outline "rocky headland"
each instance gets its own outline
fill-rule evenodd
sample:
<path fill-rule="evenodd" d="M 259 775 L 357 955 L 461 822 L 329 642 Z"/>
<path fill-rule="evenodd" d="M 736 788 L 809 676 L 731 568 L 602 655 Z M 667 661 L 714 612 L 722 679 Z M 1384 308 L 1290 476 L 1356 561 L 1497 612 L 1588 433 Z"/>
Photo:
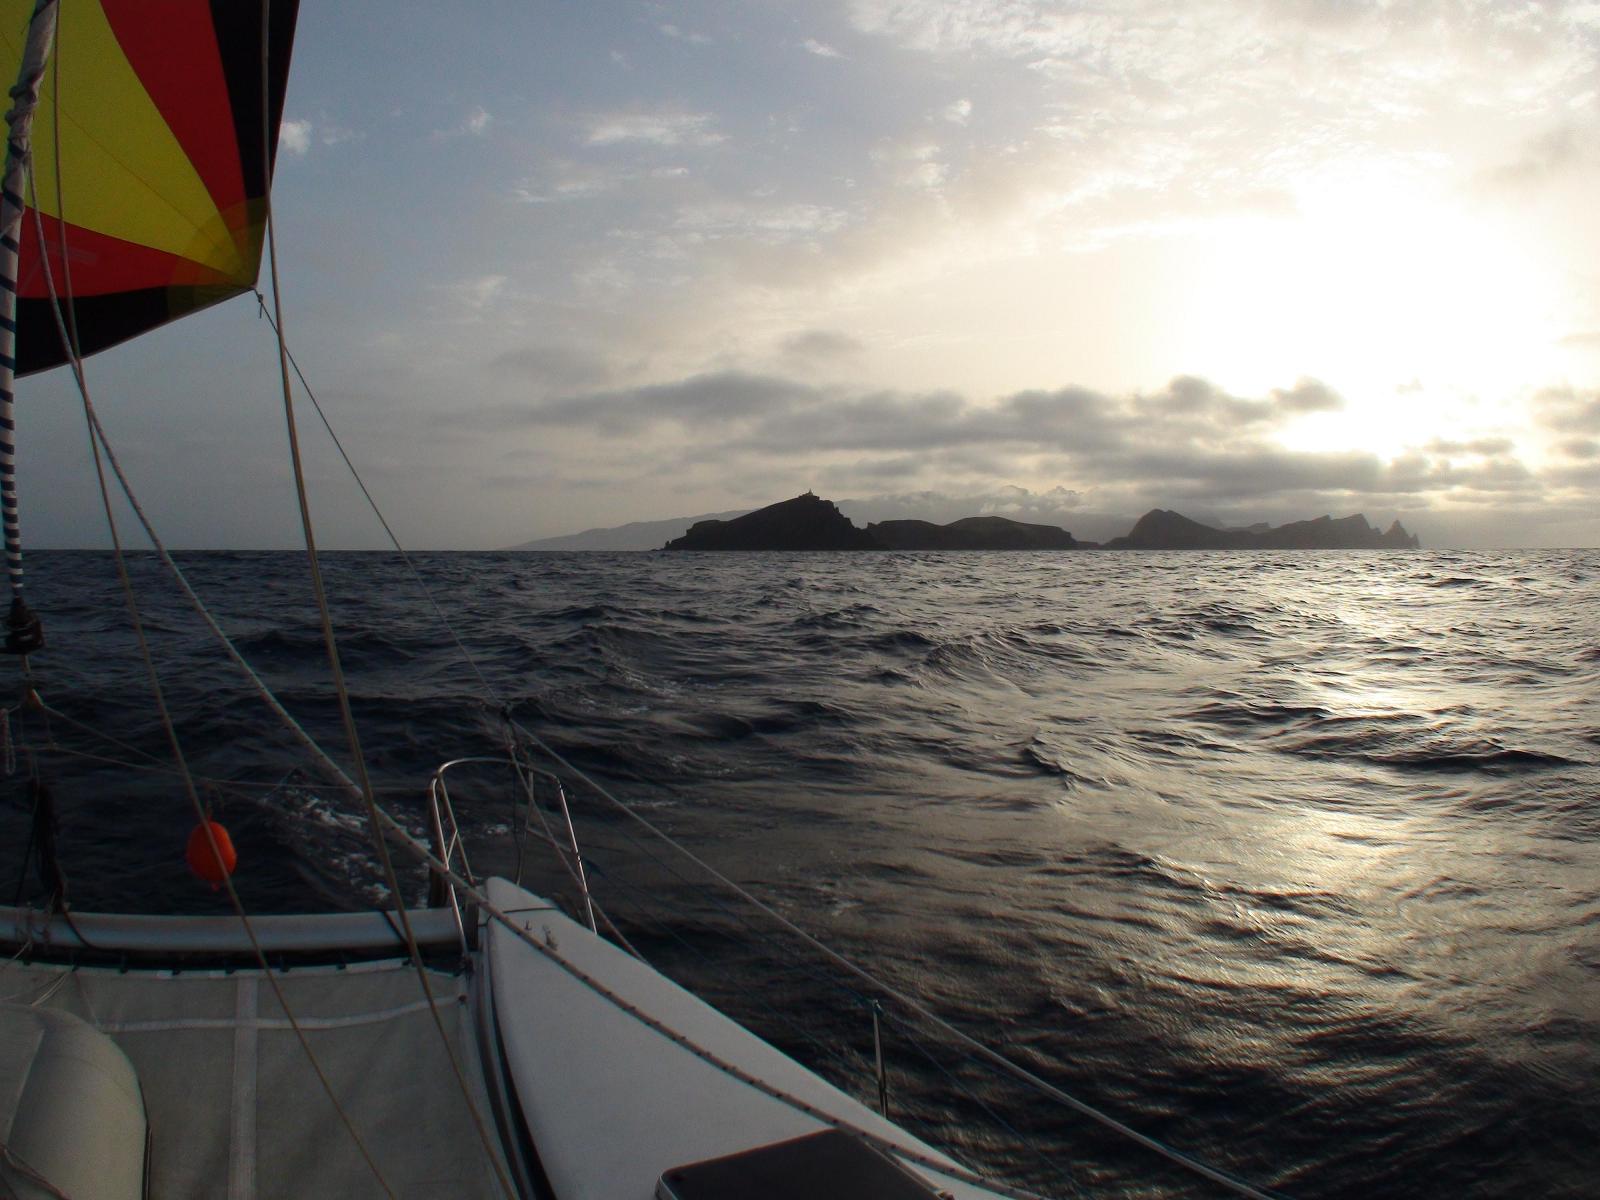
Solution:
<path fill-rule="evenodd" d="M 1106 543 L 1106 549 L 1419 549 L 1419 541 L 1396 520 L 1383 533 L 1369 524 L 1361 513 L 1336 520 L 1329 516 L 1272 527 L 1264 524 L 1242 529 L 1220 529 L 1198 523 L 1174 511 L 1155 509 L 1141 517 L 1129 534 Z"/>
<path fill-rule="evenodd" d="M 881 543 L 843 516 L 834 504 L 809 493 L 727 520 L 711 519 L 698 521 L 681 537 L 668 541 L 664 550 L 719 551 L 833 551 L 885 549 Z"/>
<path fill-rule="evenodd" d="M 866 532 L 885 548 L 893 550 L 1000 550 L 1075 549 L 1084 547 L 1070 533 L 1056 526 L 1018 522 L 999 516 L 991 515 L 965 518 L 944 525 L 918 520 L 895 520 L 868 524 Z"/>
<path fill-rule="evenodd" d="M 916 520 L 891 520 L 858 528 L 831 502 L 809 493 L 730 519 L 706 519 L 695 522 L 684 535 L 667 542 L 664 549 L 671 551 L 1011 550 L 1100 549 L 1099 543 L 1079 541 L 1061 527 L 1019 522 L 993 515 L 966 518 L 942 525 Z M 1174 511 L 1155 509 L 1141 517 L 1128 534 L 1104 544 L 1105 549 L 1168 550 L 1209 549 L 1418 549 L 1419 541 L 1396 520 L 1385 532 L 1372 527 L 1361 513 L 1336 520 L 1330 516 L 1273 527 L 1262 524 L 1243 529 L 1219 529 L 1196 522 Z"/>

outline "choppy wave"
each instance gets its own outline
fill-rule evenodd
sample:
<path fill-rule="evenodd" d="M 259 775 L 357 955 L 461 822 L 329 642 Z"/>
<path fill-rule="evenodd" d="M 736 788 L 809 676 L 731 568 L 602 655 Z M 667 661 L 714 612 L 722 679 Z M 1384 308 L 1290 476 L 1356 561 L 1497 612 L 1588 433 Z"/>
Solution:
<path fill-rule="evenodd" d="M 1600 559 L 1593 551 L 1489 554 L 428 555 L 418 563 L 488 681 L 485 692 L 400 564 L 385 555 L 329 555 L 326 568 L 368 758 L 390 808 L 420 830 L 425 779 L 443 758 L 496 751 L 502 705 L 612 789 L 833 943 L 1070 1089 L 1160 1136 L 1297 1196 L 1590 1196 L 1600 1161 L 1600 610 L 1590 593 Z M 166 754 L 107 557 L 44 554 L 29 578 L 51 645 L 33 664 L 48 703 L 117 742 L 13 715 L 18 739 L 51 742 L 72 896 L 80 906 L 201 910 L 216 902 L 178 868 L 187 816 L 175 782 L 143 771 Z M 382 894 L 357 812 L 320 783 L 219 656 L 149 557 L 135 561 L 148 629 L 187 748 L 242 846 L 244 894 L 259 909 L 371 904 Z M 676 974 L 786 1047 L 865 1091 L 870 1027 L 857 996 L 729 916 L 719 900 L 672 873 L 613 816 L 575 791 L 583 837 L 617 918 Z M 989 1083 L 952 1091 L 969 1065 L 923 1057 L 909 1030 L 889 1031 L 898 1112 L 1041 1188 L 1134 1196 L 1194 1194 L 1146 1157 Z M 314 617 L 294 554 L 202 554 L 187 560 L 190 575 L 297 718 L 344 755 Z M 488 790 L 462 789 L 468 838 L 503 842 L 509 812 Z M 24 844 L 27 814 L 15 780 L 0 818 L 0 845 Z M 983 1103 L 1006 1112 L 1017 1136 L 978 1133 Z"/>

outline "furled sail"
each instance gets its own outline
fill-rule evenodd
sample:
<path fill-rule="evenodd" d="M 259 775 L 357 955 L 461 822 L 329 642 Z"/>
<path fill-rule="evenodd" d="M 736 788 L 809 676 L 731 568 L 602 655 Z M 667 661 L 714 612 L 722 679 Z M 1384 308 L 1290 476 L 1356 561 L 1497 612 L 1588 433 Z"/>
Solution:
<path fill-rule="evenodd" d="M 19 376 L 67 361 L 50 303 L 50 280 L 59 296 L 69 296 L 80 352 L 89 354 L 253 287 L 257 276 L 265 228 L 265 202 L 278 136 L 298 0 L 73 0 L 60 6 L 54 52 L 42 81 L 32 132 L 33 190 L 41 217 L 51 280 L 47 278 L 33 215 L 25 218 L 20 244 L 16 369 Z M 16 79 L 33 0 L 0 0 L 0 78 Z"/>

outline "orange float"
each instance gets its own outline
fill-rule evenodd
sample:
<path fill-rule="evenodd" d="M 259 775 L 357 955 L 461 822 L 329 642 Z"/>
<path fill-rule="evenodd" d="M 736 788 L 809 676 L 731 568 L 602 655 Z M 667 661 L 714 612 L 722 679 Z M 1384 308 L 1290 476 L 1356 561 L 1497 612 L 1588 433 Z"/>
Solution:
<path fill-rule="evenodd" d="M 189 836 L 186 851 L 186 860 L 191 871 L 200 879 L 210 884 L 215 891 L 233 871 L 237 863 L 237 854 L 227 829 L 217 821 L 206 821 L 196 826 Z M 208 827 L 212 836 L 207 838 Z"/>

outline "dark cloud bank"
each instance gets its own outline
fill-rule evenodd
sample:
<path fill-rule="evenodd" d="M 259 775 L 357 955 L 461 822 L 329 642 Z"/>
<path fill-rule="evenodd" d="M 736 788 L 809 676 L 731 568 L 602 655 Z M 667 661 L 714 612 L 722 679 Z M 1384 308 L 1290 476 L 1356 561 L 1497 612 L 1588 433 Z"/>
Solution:
<path fill-rule="evenodd" d="M 1203 520 L 1242 524 L 1361 512 L 1385 524 L 1398 515 L 1430 545 L 1561 544 L 1559 531 L 1593 522 L 1600 475 L 1600 395 L 1554 390 L 1539 396 L 1529 437 L 1545 438 L 1557 454 L 1541 471 L 1524 464 L 1511 437 L 1451 438 L 1445 434 L 1389 459 L 1361 450 L 1287 450 L 1274 436 L 1299 417 L 1343 409 L 1343 399 L 1313 379 L 1256 398 L 1235 396 L 1198 377 L 1178 377 L 1158 391 L 1117 396 L 1079 387 L 1018 392 L 983 405 L 953 392 L 854 391 L 806 384 L 772 375 L 726 371 L 641 387 L 576 393 L 528 406 L 481 412 L 475 422 L 498 431 L 525 430 L 638 442 L 660 469 L 750 481 L 771 478 L 774 493 L 796 480 L 874 499 L 849 502 L 845 510 L 858 520 L 911 516 L 937 521 L 989 511 L 1057 524 L 1095 541 L 1125 531 L 1129 517 L 1153 507 L 1175 508 Z M 1020 478 L 1060 481 L 1053 488 L 1006 488 L 997 481 Z M 781 498 L 763 493 L 748 496 L 751 508 Z M 896 482 L 938 483 L 936 487 L 895 489 Z"/>

